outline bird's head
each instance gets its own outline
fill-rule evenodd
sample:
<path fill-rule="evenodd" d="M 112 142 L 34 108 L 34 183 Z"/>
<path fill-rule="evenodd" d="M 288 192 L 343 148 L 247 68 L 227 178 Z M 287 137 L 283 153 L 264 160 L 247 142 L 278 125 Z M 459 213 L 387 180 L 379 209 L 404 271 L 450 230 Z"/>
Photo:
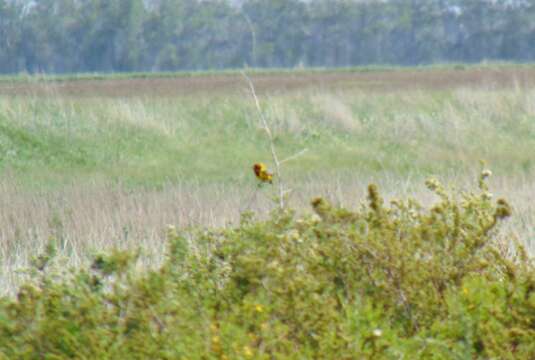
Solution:
<path fill-rule="evenodd" d="M 262 163 L 256 163 L 253 165 L 253 169 L 255 173 L 255 174 L 259 174 L 261 172 L 266 170 L 266 166 Z"/>

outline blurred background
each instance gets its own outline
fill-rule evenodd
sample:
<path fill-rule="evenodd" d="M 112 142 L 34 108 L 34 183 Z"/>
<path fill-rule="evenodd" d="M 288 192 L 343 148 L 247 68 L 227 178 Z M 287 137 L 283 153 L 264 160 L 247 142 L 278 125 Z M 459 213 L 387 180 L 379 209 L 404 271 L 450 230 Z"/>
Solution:
<path fill-rule="evenodd" d="M 370 64 L 415 65 L 435 63 L 498 61 L 526 62 L 535 60 L 535 0 L 262 0 L 38 0 L 0 0 L 0 73 L 38 72 L 55 73 L 201 70 L 249 67 L 345 67 Z"/>

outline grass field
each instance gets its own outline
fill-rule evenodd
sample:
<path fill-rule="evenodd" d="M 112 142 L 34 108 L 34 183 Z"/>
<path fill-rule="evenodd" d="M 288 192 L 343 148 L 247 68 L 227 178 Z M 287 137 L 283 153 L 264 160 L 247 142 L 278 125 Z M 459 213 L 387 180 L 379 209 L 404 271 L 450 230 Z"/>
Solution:
<path fill-rule="evenodd" d="M 85 77 L 48 81 L 36 78 L 5 78 L 0 81 L 0 198 L 3 210 L 0 216 L 1 289 L 10 289 L 22 276 L 13 270 L 23 268 L 52 235 L 58 239 L 70 265 L 83 264 L 91 253 L 110 247 L 143 247 L 147 266 L 161 262 L 167 224 L 221 226 L 237 222 L 242 211 L 251 210 L 265 215 L 274 207 L 273 192 L 268 186 L 258 190 L 250 167 L 256 160 L 272 164 L 269 146 L 245 80 L 237 73 L 185 76 Z M 284 182 L 293 190 L 288 201 L 293 208 L 306 209 L 311 198 L 321 194 L 338 204 L 355 209 L 364 198 L 367 183 L 378 183 L 388 198 L 413 196 L 429 204 L 435 198 L 422 186 L 427 177 L 434 176 L 461 189 L 474 187 L 480 167 L 479 161 L 484 159 L 494 174 L 490 182 L 493 193 L 510 199 L 516 213 L 506 228 L 535 251 L 535 209 L 531 200 L 535 193 L 535 67 L 454 67 L 355 71 L 255 73 L 251 77 L 259 93 L 262 108 L 274 132 L 275 145 L 282 159 L 306 148 L 304 155 L 283 165 Z"/>

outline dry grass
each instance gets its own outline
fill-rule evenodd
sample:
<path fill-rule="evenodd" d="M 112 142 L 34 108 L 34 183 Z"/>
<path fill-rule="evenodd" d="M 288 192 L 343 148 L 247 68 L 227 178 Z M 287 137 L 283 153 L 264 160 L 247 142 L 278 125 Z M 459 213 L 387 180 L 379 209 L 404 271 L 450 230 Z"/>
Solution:
<path fill-rule="evenodd" d="M 132 248 L 140 247 L 143 251 L 142 266 L 154 266 L 161 263 L 166 246 L 165 235 L 168 224 L 183 228 L 196 225 L 219 227 L 236 224 L 242 211 L 250 210 L 262 217 L 277 205 L 270 199 L 274 194 L 271 188 L 258 189 L 253 186 L 245 189 L 239 186 L 203 186 L 171 184 L 160 190 L 127 189 L 120 186 L 106 186 L 95 184 L 83 187 L 72 185 L 59 190 L 42 193 L 29 192 L 5 181 L 0 187 L 0 198 L 3 211 L 0 215 L 0 256 L 3 260 L 0 267 L 1 288 L 8 293 L 24 276 L 18 271 L 28 266 L 28 261 L 42 249 L 50 237 L 54 237 L 59 245 L 59 250 L 69 266 L 79 266 L 88 260 L 92 254 L 111 247 Z M 370 177 L 362 178 L 355 174 L 334 174 L 314 177 L 299 183 L 289 184 L 295 189 L 290 198 L 290 205 L 300 212 L 310 212 L 309 200 L 315 196 L 323 196 L 333 202 L 348 208 L 356 208 L 365 200 L 367 183 L 378 183 L 387 201 L 396 198 L 414 197 L 427 205 L 438 199 L 423 187 L 423 179 L 401 178 L 395 174 L 378 178 Z M 535 184 L 526 178 L 497 178 L 490 182 L 496 196 L 507 198 L 514 207 L 515 215 L 503 230 L 504 234 L 516 236 L 522 243 L 526 244 L 531 253 L 535 253 L 535 207 L 531 200 L 535 195 Z M 459 189 L 469 190 L 475 187 L 475 173 L 472 178 L 465 175 L 441 179 Z"/>

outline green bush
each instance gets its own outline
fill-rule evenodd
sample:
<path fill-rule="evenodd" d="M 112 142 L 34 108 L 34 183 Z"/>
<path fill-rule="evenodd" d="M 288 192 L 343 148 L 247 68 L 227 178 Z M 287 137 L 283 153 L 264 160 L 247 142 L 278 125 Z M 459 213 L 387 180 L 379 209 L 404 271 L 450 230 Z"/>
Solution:
<path fill-rule="evenodd" d="M 137 359 L 297 359 L 320 358 L 345 359 L 365 358 L 388 359 L 533 359 L 535 354 L 535 274 L 531 260 L 519 245 L 511 252 L 511 240 L 498 235 L 498 224 L 512 212 L 505 200 L 494 202 L 484 182 L 489 173 L 482 172 L 479 192 L 454 196 L 435 180 L 428 181 L 427 187 L 438 195 L 439 201 L 429 210 L 413 200 L 384 202 L 376 186 L 369 185 L 367 204 L 354 211 L 338 208 L 319 198 L 312 201 L 314 215 L 298 216 L 292 211 L 275 211 L 267 221 L 255 220 L 253 214 L 244 214 L 238 227 L 218 230 L 202 229 L 181 233 L 169 228 L 169 249 L 165 263 L 157 270 L 141 271 L 134 268 L 139 253 L 117 251 L 97 257 L 90 268 L 67 272 L 54 265 L 53 248 L 35 261 L 32 280 L 19 288 L 16 298 L 4 298 L 0 305 L 0 356 L 9 359 Z"/>

